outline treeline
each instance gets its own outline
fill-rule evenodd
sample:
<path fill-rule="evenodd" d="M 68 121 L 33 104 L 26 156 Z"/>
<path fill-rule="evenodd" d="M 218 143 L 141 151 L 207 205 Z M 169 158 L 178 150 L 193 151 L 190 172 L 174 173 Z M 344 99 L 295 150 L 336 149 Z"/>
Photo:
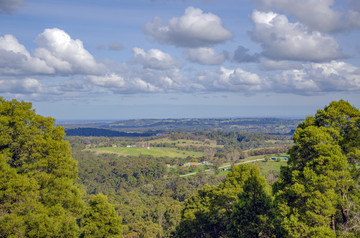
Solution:
<path fill-rule="evenodd" d="M 154 143 L 150 142 L 150 145 L 154 147 L 165 147 L 176 148 L 199 152 L 204 152 L 210 147 L 210 143 L 206 140 L 216 141 L 216 145 L 222 145 L 215 148 L 218 153 L 222 153 L 229 152 L 235 149 L 240 150 L 250 150 L 254 151 L 252 155 L 279 153 L 286 153 L 289 147 L 292 143 L 290 136 L 283 136 L 258 133 L 247 133 L 239 131 L 217 131 L 207 132 L 201 131 L 203 132 L 197 132 L 193 134 L 185 133 L 172 133 L 161 137 L 170 138 L 170 142 L 156 142 Z M 182 139 L 187 140 L 192 140 L 202 142 L 203 146 L 195 145 L 182 145 L 175 142 Z"/>
<path fill-rule="evenodd" d="M 192 133 L 198 131 L 210 131 L 214 130 L 235 131 L 241 131 L 253 133 L 255 132 L 264 133 L 272 133 L 285 135 L 289 135 L 291 132 L 301 120 L 282 119 L 274 118 L 230 118 L 226 119 L 148 119 L 126 120 L 108 123 L 96 123 L 88 124 L 87 127 L 109 129 L 113 130 L 132 131 L 136 132 L 145 131 L 150 129 L 160 131 L 167 133 L 177 132 Z M 65 128 L 72 128 L 83 127 L 83 124 L 65 124 Z"/>
<path fill-rule="evenodd" d="M 78 128 L 74 129 L 66 129 L 65 131 L 67 136 L 71 136 L 96 137 L 148 137 L 155 136 L 157 132 L 153 132 L 133 133 L 123 132 L 105 129 L 89 128 Z"/>
<path fill-rule="evenodd" d="M 252 156 L 263 155 L 276 154 L 287 153 L 291 147 L 292 146 L 280 146 L 282 147 L 265 148 L 249 150 L 248 155 Z"/>
<path fill-rule="evenodd" d="M 205 137 L 216 141 L 218 145 L 223 145 L 227 151 L 228 150 L 239 149 L 246 150 L 253 149 L 263 147 L 273 147 L 275 142 L 277 146 L 285 145 L 289 145 L 290 137 L 288 136 L 280 136 L 261 133 L 247 133 L 239 131 L 212 131 L 210 132 L 196 132 L 195 135 L 200 136 L 205 136 Z"/>
<path fill-rule="evenodd" d="M 211 132 L 197 132 L 193 134 L 187 133 L 173 133 L 155 136 L 145 139 L 141 137 L 72 137 L 68 136 L 67 139 L 71 141 L 72 147 L 80 146 L 84 149 L 86 145 L 88 148 L 99 147 L 124 146 L 136 144 L 143 142 L 147 144 L 151 147 L 161 147 L 176 148 L 180 150 L 185 150 L 197 152 L 206 152 L 209 148 L 215 150 L 217 157 L 220 157 L 227 153 L 230 153 L 234 150 L 247 150 L 249 156 L 257 155 L 261 155 L 281 153 L 286 153 L 292 144 L 291 138 L 288 136 L 279 136 L 257 133 L 232 132 L 220 131 L 215 131 Z M 192 140 L 195 144 L 186 144 L 178 143 L 179 140 Z M 210 140 L 216 142 L 218 146 L 215 147 L 210 145 Z M 160 139 L 166 139 L 163 141 Z"/>

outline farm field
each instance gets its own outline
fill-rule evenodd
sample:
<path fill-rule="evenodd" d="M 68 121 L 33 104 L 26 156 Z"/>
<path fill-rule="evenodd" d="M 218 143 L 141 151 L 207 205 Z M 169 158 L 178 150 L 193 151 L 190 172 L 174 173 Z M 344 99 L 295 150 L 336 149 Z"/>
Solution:
<path fill-rule="evenodd" d="M 129 156 L 150 155 L 156 157 L 162 157 L 181 158 L 185 158 L 189 156 L 192 157 L 197 158 L 202 157 L 205 153 L 182 150 L 175 148 L 157 147 L 153 147 L 149 149 L 145 148 L 127 147 L 98 147 L 100 148 L 85 149 L 88 151 L 92 151 L 100 153 L 114 153 L 125 156 Z"/>
<path fill-rule="evenodd" d="M 287 161 L 283 160 L 279 161 L 270 160 L 266 162 L 264 159 L 264 155 L 259 155 L 261 156 L 251 156 L 245 159 L 238 161 L 237 165 L 249 162 L 256 164 L 260 169 L 261 173 L 265 176 L 267 176 L 270 174 L 279 174 L 280 172 L 280 168 L 281 166 L 285 166 L 287 165 Z M 209 169 L 204 167 L 206 174 L 213 174 L 219 176 L 225 176 L 230 172 L 229 167 L 230 169 L 230 163 L 225 163 L 220 166 L 220 170 L 218 174 L 216 174 L 214 170 L 210 168 L 210 170 L 206 170 Z M 191 172 L 187 174 L 182 174 L 181 177 L 189 175 L 195 175 L 198 171 L 197 169 L 195 172 Z M 271 157 L 275 157 L 275 155 L 271 155 Z M 283 154 L 284 157 L 287 154 Z M 257 161 L 260 160 L 262 161 Z"/>
<path fill-rule="evenodd" d="M 285 166 L 287 165 L 287 161 L 278 161 L 280 162 L 274 161 L 267 161 L 269 162 L 261 161 L 257 161 L 259 162 L 254 162 L 259 168 L 263 176 L 264 175 L 266 177 L 270 174 L 279 174 L 280 172 L 280 168 L 281 166 Z M 226 176 L 230 171 L 228 170 L 224 170 L 226 171 L 221 170 L 217 176 Z M 253 157 L 252 159 L 254 159 Z"/>
<path fill-rule="evenodd" d="M 262 174 L 266 176 L 272 172 L 274 171 L 279 172 L 280 172 L 280 168 L 281 166 L 285 166 L 287 165 L 287 161 L 283 161 L 283 160 L 278 162 L 274 161 L 270 161 L 266 162 L 265 161 L 257 163 L 260 169 Z"/>
<path fill-rule="evenodd" d="M 198 147 L 203 146 L 216 148 L 217 147 L 223 147 L 223 145 L 217 145 L 215 140 L 211 140 L 207 139 L 203 141 L 194 140 L 182 139 L 178 139 L 176 140 L 168 138 L 159 138 L 161 139 L 150 140 L 149 143 L 154 144 L 164 143 L 168 143 L 173 144 L 180 147 L 190 146 L 194 146 Z"/>

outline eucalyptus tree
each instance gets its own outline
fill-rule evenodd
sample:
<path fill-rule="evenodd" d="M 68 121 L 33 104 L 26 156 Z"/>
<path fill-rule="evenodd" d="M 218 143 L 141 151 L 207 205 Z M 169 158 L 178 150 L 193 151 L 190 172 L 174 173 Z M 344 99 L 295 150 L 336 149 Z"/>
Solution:
<path fill-rule="evenodd" d="M 0 218 L 0 237 L 7 237 L 76 237 L 81 230 L 75 221 L 81 216 L 84 206 L 82 199 L 83 191 L 73 183 L 77 178 L 77 163 L 71 156 L 70 146 L 63 138 L 65 134 L 63 128 L 54 126 L 56 120 L 37 115 L 33 109 L 31 103 L 20 102 L 16 100 L 8 101 L 0 97 Z"/>
<path fill-rule="evenodd" d="M 295 145 L 290 150 L 290 158 L 287 166 L 282 168 L 279 181 L 274 184 L 275 199 L 283 230 L 283 235 L 290 237 L 307 237 L 311 236 L 324 237 L 347 236 L 359 236 L 360 232 L 359 170 L 356 166 L 360 157 L 360 111 L 346 102 L 342 100 L 338 102 L 333 102 L 322 110 L 318 110 L 315 116 L 306 118 L 304 122 L 298 125 L 293 137 Z"/>

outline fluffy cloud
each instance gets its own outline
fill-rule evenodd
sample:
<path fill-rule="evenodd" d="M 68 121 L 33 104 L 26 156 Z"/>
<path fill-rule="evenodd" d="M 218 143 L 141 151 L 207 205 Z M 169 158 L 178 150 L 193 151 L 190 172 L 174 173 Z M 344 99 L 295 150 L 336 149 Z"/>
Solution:
<path fill-rule="evenodd" d="M 161 70 L 167 69 L 180 66 L 180 62 L 172 57 L 171 55 L 163 52 L 163 51 L 156 49 L 151 49 L 147 52 L 140 48 L 133 48 L 133 54 L 134 54 L 132 62 L 140 64 L 142 64 L 144 68 L 158 69 Z"/>
<path fill-rule="evenodd" d="M 160 18 L 155 18 L 151 23 L 147 23 L 144 28 L 145 33 L 153 37 L 157 41 L 161 43 L 170 44 L 181 47 L 204 47 L 220 43 L 232 38 L 232 33 L 223 27 L 221 19 L 217 16 L 211 13 L 205 13 L 200 9 L 192 7 L 189 7 L 185 10 L 185 14 L 179 18 L 174 17 L 169 22 L 169 26 L 162 26 L 162 22 Z"/>
<path fill-rule="evenodd" d="M 102 65 L 97 63 L 91 54 L 86 50 L 85 50 L 81 41 L 71 39 L 69 35 L 60 29 L 55 28 L 53 29 L 46 29 L 43 33 L 39 35 L 36 41 L 39 47 L 35 49 L 33 55 L 31 55 L 24 45 L 20 44 L 14 36 L 10 35 L 6 35 L 0 38 L 0 73 L 3 75 L 68 75 L 79 74 L 99 74 L 104 72 L 106 68 Z"/>
<path fill-rule="evenodd" d="M 181 74 L 179 69 L 173 68 L 174 69 L 164 70 L 142 69 L 131 69 L 131 77 L 132 79 L 136 78 L 140 78 L 144 81 L 150 84 L 155 86 L 159 91 L 164 92 L 181 92 L 188 91 L 190 87 L 190 82 Z M 132 81 L 130 78 L 130 82 Z"/>
<path fill-rule="evenodd" d="M 332 6 L 334 5 L 334 0 L 304 0 L 300 1 L 296 0 L 254 0 L 257 4 L 258 8 L 264 10 L 271 10 L 280 11 L 290 15 L 294 16 L 301 22 L 306 25 L 311 29 L 323 32 L 327 32 L 339 30 L 345 26 L 341 18 L 343 13 L 332 10 Z"/>
<path fill-rule="evenodd" d="M 42 91 L 42 86 L 40 82 L 38 80 L 30 78 L 26 78 L 24 79 L 12 79 L 0 80 L 0 92 L 2 93 L 6 93 L 10 92 L 16 94 L 27 94 L 38 93 Z"/>
<path fill-rule="evenodd" d="M 160 88 L 155 86 L 150 83 L 143 80 L 139 78 L 136 78 L 130 81 L 132 88 L 133 88 L 137 91 L 146 92 L 162 92 L 164 91 Z"/>
<path fill-rule="evenodd" d="M 197 83 L 197 88 L 206 91 L 221 91 L 236 92 L 247 93 L 260 91 L 264 89 L 265 83 L 257 74 L 249 72 L 239 68 L 235 69 L 228 69 L 221 67 L 218 71 L 214 72 L 205 71 L 198 75 L 196 79 Z"/>
<path fill-rule="evenodd" d="M 288 70 L 274 76 L 273 79 L 272 86 L 275 91 L 282 92 L 289 92 L 298 94 L 309 95 L 327 92 L 344 91 L 356 91 L 360 90 L 360 69 L 344 62 L 340 62 L 332 61 L 333 62 L 320 64 L 314 63 L 303 65 L 303 69 L 293 70 Z"/>
<path fill-rule="evenodd" d="M 319 62 L 323 61 L 327 61 L 344 57 L 337 42 L 331 36 L 314 31 L 309 31 L 307 27 L 300 23 L 289 23 L 286 16 L 277 14 L 272 12 L 264 13 L 265 12 L 254 11 L 251 17 L 255 25 L 254 29 L 251 33 L 252 39 L 262 44 L 263 50 L 262 54 L 270 59 L 281 60 L 293 60 Z"/>
<path fill-rule="evenodd" d="M 334 32 L 347 29 L 360 28 L 359 17 L 360 13 L 359 0 L 349 0 L 349 9 L 336 9 L 335 0 L 304 0 L 300 1 L 296 0 L 252 0 L 257 4 L 257 8 L 266 11 L 279 11 L 292 16 L 302 23 L 306 25 L 309 29 L 327 33 L 330 32 Z M 341 1 L 343 0 L 336 0 Z"/>
<path fill-rule="evenodd" d="M 89 81 L 90 83 L 94 85 L 111 89 L 118 89 L 124 87 L 125 83 L 125 80 L 120 76 L 116 74 L 107 74 L 109 75 L 99 76 L 87 76 L 85 79 Z"/>
<path fill-rule="evenodd" d="M 101 73 L 105 70 L 103 66 L 96 63 L 95 59 L 93 57 L 83 46 L 82 42 L 79 40 L 74 40 L 65 32 L 56 28 L 51 29 L 46 29 L 43 33 L 39 35 L 36 41 L 39 47 L 35 51 L 33 55 L 47 62 L 48 65 L 56 70 L 59 74 L 97 74 Z"/>
<path fill-rule="evenodd" d="M 53 68 L 49 67 L 45 61 L 41 59 L 31 56 L 30 54 L 23 45 L 19 43 L 15 37 L 11 35 L 6 35 L 0 38 L 0 71 L 1 75 L 14 75 L 37 74 L 51 74 L 55 72 Z"/>
<path fill-rule="evenodd" d="M 219 65 L 223 63 L 226 59 L 226 55 L 224 52 L 219 54 L 213 50 L 215 49 L 204 47 L 200 47 L 202 48 L 195 48 L 187 49 L 184 53 L 184 58 L 188 59 L 189 61 L 205 65 Z"/>
<path fill-rule="evenodd" d="M 249 50 L 242 46 L 239 46 L 234 53 L 233 60 L 233 61 L 241 63 L 257 62 L 259 59 L 259 54 L 250 55 L 248 52 Z"/>
<path fill-rule="evenodd" d="M 187 90 L 189 85 L 186 79 L 180 74 L 178 69 L 160 70 L 156 70 L 148 68 L 129 68 L 122 72 L 117 73 L 113 73 L 101 76 L 87 76 L 83 79 L 87 82 L 94 86 L 116 93 L 121 93 L 125 94 L 134 93 L 144 93 L 142 92 L 151 93 L 178 92 Z M 126 77 L 120 76 L 122 75 L 126 75 Z"/>
<path fill-rule="evenodd" d="M 0 14 L 9 14 L 13 13 L 16 9 L 24 4 L 24 1 L 22 0 L 1 0 L 0 3 Z"/>
<path fill-rule="evenodd" d="M 199 73 L 195 76 L 191 80 L 181 75 L 179 69 L 163 70 L 155 70 L 147 68 L 128 68 L 127 72 L 112 74 L 101 76 L 86 76 L 85 81 L 90 85 L 119 94 L 140 93 L 161 93 L 180 92 L 184 93 L 203 92 L 215 92 L 252 93 L 268 92 L 289 93 L 304 95 L 316 95 L 329 92 L 346 91 L 360 91 L 360 68 L 344 62 L 331 61 L 332 62 L 326 63 L 290 64 L 287 62 L 271 62 L 278 67 L 283 67 L 282 71 L 275 71 L 262 76 L 252 72 L 239 68 L 232 69 L 221 67 L 215 71 L 206 70 Z"/>
<path fill-rule="evenodd" d="M 344 62 L 332 61 L 328 63 L 315 63 L 291 65 L 284 62 L 278 62 L 289 68 L 280 73 L 268 74 L 263 77 L 254 73 L 246 71 L 240 68 L 233 69 L 229 69 L 222 67 L 218 70 L 214 72 L 209 71 L 205 71 L 197 75 L 192 86 L 192 90 L 208 92 L 218 91 L 244 93 L 272 92 L 285 93 L 290 93 L 302 95 L 317 95 L 330 92 L 347 92 L 360 90 L 360 68 Z"/>

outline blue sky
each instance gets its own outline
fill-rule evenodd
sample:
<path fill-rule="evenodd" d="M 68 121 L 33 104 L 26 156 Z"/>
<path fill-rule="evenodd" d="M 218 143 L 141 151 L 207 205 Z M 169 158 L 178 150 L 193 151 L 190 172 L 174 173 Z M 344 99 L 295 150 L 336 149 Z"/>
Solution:
<path fill-rule="evenodd" d="M 37 113 L 62 120 L 86 119 L 175 118 L 204 117 L 288 117 L 303 118 L 335 100 L 344 99 L 359 108 L 360 102 L 360 1 L 354 0 L 141 0 L 1 0 L 0 5 L 0 96 L 9 99 L 14 98 L 32 102 Z"/>

